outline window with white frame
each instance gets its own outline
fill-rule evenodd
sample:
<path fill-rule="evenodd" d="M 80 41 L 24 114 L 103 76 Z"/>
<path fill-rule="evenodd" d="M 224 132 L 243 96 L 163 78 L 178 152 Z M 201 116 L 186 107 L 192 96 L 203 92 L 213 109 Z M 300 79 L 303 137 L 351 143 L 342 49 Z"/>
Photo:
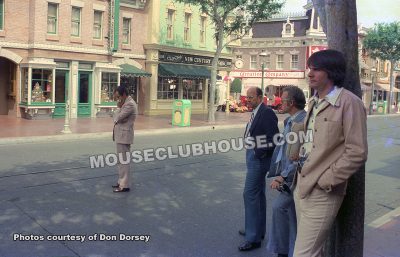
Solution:
<path fill-rule="evenodd" d="M 299 56 L 297 54 L 293 54 L 292 56 L 291 54 L 291 69 L 294 70 L 299 69 L 298 65 L 299 63 Z"/>
<path fill-rule="evenodd" d="M 3 30 L 4 28 L 4 0 L 0 0 L 0 30 Z"/>
<path fill-rule="evenodd" d="M 279 54 L 278 56 L 277 54 L 277 60 L 276 69 L 283 69 L 284 59 L 284 55 Z"/>
<path fill-rule="evenodd" d="M 102 35 L 102 21 L 103 13 L 104 12 L 95 10 L 94 13 L 93 33 L 93 38 L 96 39 L 101 39 Z"/>
<path fill-rule="evenodd" d="M 71 36 L 80 37 L 81 25 L 81 9 L 82 8 L 73 6 L 72 8 L 71 19 Z"/>
<path fill-rule="evenodd" d="M 258 69 L 257 60 L 257 55 L 251 55 L 250 58 L 250 69 Z"/>
<path fill-rule="evenodd" d="M 172 40 L 174 37 L 174 31 L 173 27 L 174 23 L 174 17 L 175 11 L 172 9 L 168 9 L 167 20 L 167 39 Z"/>
<path fill-rule="evenodd" d="M 131 19 L 129 18 L 123 18 L 123 44 L 130 44 L 131 32 Z"/>
<path fill-rule="evenodd" d="M 201 16 L 200 33 L 200 42 L 201 44 L 205 44 L 206 42 L 206 32 L 207 18 L 203 16 Z"/>
<path fill-rule="evenodd" d="M 270 69 L 270 54 L 267 54 L 264 58 L 263 60 L 264 64 L 264 68 L 269 69 Z"/>
<path fill-rule="evenodd" d="M 58 18 L 58 4 L 54 3 L 48 3 L 47 26 L 47 33 L 50 34 L 57 34 Z"/>
<path fill-rule="evenodd" d="M 184 26 L 184 41 L 186 42 L 190 42 L 191 26 L 191 13 L 185 13 Z"/>

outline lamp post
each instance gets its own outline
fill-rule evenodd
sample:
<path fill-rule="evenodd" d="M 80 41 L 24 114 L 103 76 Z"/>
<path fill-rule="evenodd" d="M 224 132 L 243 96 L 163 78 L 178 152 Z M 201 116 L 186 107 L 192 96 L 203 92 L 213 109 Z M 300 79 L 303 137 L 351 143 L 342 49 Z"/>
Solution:
<path fill-rule="evenodd" d="M 267 58 L 267 54 L 264 50 L 258 55 L 260 56 L 261 64 L 261 71 L 262 75 L 261 80 L 261 89 L 263 93 L 263 99 L 264 97 L 264 77 L 265 61 L 266 56 Z"/>
<path fill-rule="evenodd" d="M 371 74 L 372 78 L 371 76 L 372 81 L 371 90 L 371 97 L 369 109 L 369 115 L 372 115 L 373 113 L 373 106 L 374 92 L 375 78 L 376 68 L 372 67 L 374 68 L 371 68 Z"/>

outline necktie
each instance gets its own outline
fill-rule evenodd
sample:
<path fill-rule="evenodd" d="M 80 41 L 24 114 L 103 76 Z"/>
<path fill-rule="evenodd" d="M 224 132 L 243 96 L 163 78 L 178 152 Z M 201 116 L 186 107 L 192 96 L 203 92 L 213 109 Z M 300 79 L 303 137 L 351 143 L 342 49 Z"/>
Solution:
<path fill-rule="evenodd" d="M 247 124 L 246 128 L 246 132 L 245 136 L 249 136 L 249 132 L 251 131 L 249 131 L 254 118 L 254 112 L 252 112 L 249 122 Z"/>

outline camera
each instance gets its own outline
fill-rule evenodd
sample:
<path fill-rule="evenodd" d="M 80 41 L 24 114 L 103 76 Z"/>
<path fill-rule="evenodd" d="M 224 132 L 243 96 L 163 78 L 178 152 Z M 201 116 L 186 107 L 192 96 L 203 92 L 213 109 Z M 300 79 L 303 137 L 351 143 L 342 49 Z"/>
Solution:
<path fill-rule="evenodd" d="M 279 187 L 277 189 L 278 191 L 283 192 L 288 192 L 286 193 L 291 194 L 291 190 L 289 186 L 285 183 L 281 183 Z"/>

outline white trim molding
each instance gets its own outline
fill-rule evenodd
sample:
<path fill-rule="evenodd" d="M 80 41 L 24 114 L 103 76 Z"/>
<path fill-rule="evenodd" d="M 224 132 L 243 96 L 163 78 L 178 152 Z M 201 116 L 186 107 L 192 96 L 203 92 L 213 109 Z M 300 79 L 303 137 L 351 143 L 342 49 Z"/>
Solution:
<path fill-rule="evenodd" d="M 83 8 L 85 4 L 83 1 L 77 0 L 71 0 L 71 6 L 73 6 Z"/>

